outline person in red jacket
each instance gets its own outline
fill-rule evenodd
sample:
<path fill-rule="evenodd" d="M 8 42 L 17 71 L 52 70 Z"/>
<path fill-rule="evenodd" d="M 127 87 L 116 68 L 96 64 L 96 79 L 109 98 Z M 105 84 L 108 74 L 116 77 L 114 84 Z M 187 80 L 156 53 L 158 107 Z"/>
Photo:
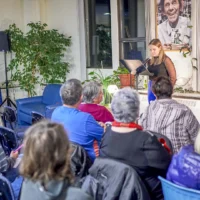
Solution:
<path fill-rule="evenodd" d="M 83 111 L 81 112 L 86 112 L 91 114 L 94 118 L 96 121 L 105 123 L 106 122 L 110 122 L 114 121 L 114 119 L 112 115 L 109 111 L 108 109 L 103 106 L 99 105 L 101 102 L 103 98 L 103 94 L 102 85 L 99 83 L 95 81 L 90 81 L 85 84 L 83 88 L 83 101 L 79 106 L 79 110 Z"/>

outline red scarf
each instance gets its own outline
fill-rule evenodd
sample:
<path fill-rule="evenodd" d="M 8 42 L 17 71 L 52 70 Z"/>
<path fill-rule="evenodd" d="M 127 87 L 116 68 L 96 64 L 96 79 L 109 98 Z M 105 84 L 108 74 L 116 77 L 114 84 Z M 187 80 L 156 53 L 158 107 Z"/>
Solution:
<path fill-rule="evenodd" d="M 117 127 L 124 127 L 131 128 L 135 128 L 139 130 L 143 130 L 143 128 L 139 125 L 133 122 L 129 123 L 124 123 L 113 121 L 112 124 L 112 126 Z M 166 142 L 165 139 L 161 138 L 159 139 L 158 140 L 167 151 L 171 154 L 171 151 L 169 147 L 168 147 Z"/>
<path fill-rule="evenodd" d="M 124 127 L 131 128 L 135 128 L 139 130 L 143 130 L 143 128 L 139 125 L 133 122 L 129 123 L 123 123 L 114 121 L 113 123 L 112 121 L 112 126 L 117 127 Z"/>

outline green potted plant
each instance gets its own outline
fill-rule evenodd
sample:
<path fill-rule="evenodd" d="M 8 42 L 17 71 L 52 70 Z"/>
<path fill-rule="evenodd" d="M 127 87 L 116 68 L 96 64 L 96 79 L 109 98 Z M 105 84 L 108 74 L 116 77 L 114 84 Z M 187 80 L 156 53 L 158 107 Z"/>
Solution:
<path fill-rule="evenodd" d="M 51 83 L 63 83 L 66 79 L 66 75 L 69 71 L 69 63 L 63 61 L 64 53 L 71 44 L 71 37 L 67 37 L 63 34 L 59 33 L 58 30 L 53 29 L 49 30 L 47 28 L 47 24 L 39 22 L 34 23 L 32 22 L 27 25 L 29 27 L 29 31 L 27 33 L 23 33 L 15 24 L 10 25 L 8 30 L 7 30 L 10 36 L 11 44 L 11 51 L 14 52 L 14 57 L 11 61 L 9 67 L 11 71 L 11 80 L 17 82 L 22 90 L 27 91 L 29 96 L 33 96 L 36 94 L 35 89 L 36 85 L 39 84 L 41 85 Z"/>
<path fill-rule="evenodd" d="M 120 67 L 119 65 L 118 69 L 113 71 L 113 73 L 114 79 L 118 79 L 120 82 L 120 87 L 122 88 L 128 86 L 134 87 L 135 85 L 135 76 L 128 71 L 129 70 L 124 67 Z"/>

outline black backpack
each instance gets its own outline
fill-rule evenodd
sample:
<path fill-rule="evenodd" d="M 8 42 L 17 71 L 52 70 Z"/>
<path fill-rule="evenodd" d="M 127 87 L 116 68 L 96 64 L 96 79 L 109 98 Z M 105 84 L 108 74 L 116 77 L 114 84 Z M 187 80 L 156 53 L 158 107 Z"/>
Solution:
<path fill-rule="evenodd" d="M 88 175 L 88 171 L 92 164 L 92 162 L 90 158 L 84 148 L 80 145 L 73 142 L 70 143 L 71 149 L 71 168 L 72 172 L 75 177 L 75 184 L 79 182 L 79 180 Z"/>

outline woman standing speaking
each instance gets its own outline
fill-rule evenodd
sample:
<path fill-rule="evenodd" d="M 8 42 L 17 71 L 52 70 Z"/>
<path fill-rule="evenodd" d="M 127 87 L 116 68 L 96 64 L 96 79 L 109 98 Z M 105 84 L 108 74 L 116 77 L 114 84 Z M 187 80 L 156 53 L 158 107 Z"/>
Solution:
<path fill-rule="evenodd" d="M 170 58 L 166 55 L 163 49 L 163 47 L 159 39 L 154 39 L 150 41 L 149 46 L 149 47 L 151 58 L 148 62 L 148 70 L 149 72 L 154 74 L 153 76 L 149 76 L 148 91 L 148 102 L 155 100 L 156 98 L 151 89 L 152 85 L 156 79 L 157 78 L 161 76 L 163 76 L 169 78 L 173 86 L 175 85 L 176 79 L 176 71 L 173 63 Z"/>

